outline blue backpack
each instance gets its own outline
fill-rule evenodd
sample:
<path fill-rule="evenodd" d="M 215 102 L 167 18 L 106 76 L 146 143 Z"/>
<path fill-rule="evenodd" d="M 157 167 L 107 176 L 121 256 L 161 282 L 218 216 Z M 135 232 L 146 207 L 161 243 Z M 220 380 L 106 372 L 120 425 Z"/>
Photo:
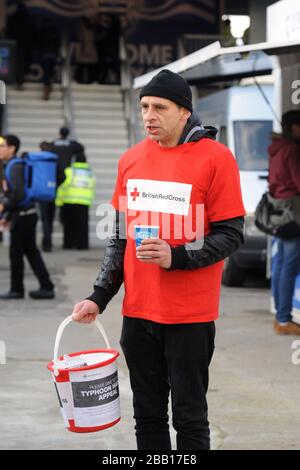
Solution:
<path fill-rule="evenodd" d="M 57 155 L 51 152 L 43 151 L 38 152 L 30 152 L 23 155 L 22 158 L 15 157 L 9 161 L 5 169 L 5 175 L 9 188 L 12 188 L 11 175 L 11 171 L 14 166 L 18 164 L 23 164 L 24 168 L 24 189 L 25 195 L 22 201 L 18 202 L 18 206 L 25 207 L 36 201 L 54 201 L 56 193 L 57 167 Z"/>

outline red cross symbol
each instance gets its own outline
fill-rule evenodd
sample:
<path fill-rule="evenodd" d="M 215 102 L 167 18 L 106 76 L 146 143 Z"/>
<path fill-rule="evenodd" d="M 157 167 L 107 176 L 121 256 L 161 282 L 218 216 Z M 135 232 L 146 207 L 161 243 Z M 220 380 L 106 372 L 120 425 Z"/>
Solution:
<path fill-rule="evenodd" d="M 134 192 L 132 192 L 129 194 L 133 197 L 133 201 L 136 201 L 136 196 L 137 198 L 140 194 L 137 190 L 137 188 L 134 188 Z"/>

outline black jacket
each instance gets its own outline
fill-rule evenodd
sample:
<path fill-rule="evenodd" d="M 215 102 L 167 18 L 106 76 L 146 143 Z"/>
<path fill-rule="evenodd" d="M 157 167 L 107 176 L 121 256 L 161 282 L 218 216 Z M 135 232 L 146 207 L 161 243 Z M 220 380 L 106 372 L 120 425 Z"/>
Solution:
<path fill-rule="evenodd" d="M 25 207 L 20 206 L 20 203 L 25 196 L 24 183 L 24 167 L 20 160 L 20 164 L 14 165 L 11 170 L 11 188 L 1 194 L 0 199 L 0 203 L 4 205 L 3 217 L 7 220 L 11 220 L 17 215 L 19 211 L 25 209 Z M 26 209 L 30 209 L 34 207 L 34 203 L 26 206 Z"/>
<path fill-rule="evenodd" d="M 196 241 L 173 248 L 171 246 L 172 260 L 170 270 L 180 269 L 183 270 L 191 270 L 206 267 L 224 259 L 237 250 L 244 240 L 243 233 L 244 217 L 237 217 L 230 219 L 211 223 L 211 232 L 201 241 L 201 245 Z M 123 213 L 117 211 L 116 216 L 114 234 L 109 240 L 99 274 L 94 285 L 94 293 L 88 299 L 94 301 L 99 307 L 101 313 L 105 309 L 108 303 L 118 291 L 123 282 L 124 256 L 126 247 L 125 226 L 125 218 Z M 204 127 L 195 112 L 189 119 L 178 144 L 183 144 L 187 142 L 196 142 L 203 138 L 209 138 L 214 139 L 217 133 L 217 129 L 210 127 Z"/>

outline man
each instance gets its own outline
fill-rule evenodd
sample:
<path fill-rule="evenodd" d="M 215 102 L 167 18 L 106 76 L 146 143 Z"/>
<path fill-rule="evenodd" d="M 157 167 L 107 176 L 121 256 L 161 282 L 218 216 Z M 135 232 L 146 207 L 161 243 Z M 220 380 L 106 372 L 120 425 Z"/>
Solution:
<path fill-rule="evenodd" d="M 62 184 L 58 187 L 55 203 L 57 207 L 63 207 L 64 226 L 63 245 L 63 249 L 70 249 L 87 250 L 89 247 L 89 208 L 93 201 L 95 192 L 95 179 L 92 174 L 91 168 L 87 162 L 84 153 L 76 154 L 75 161 L 71 165 L 65 169 L 65 179 Z"/>
<path fill-rule="evenodd" d="M 52 252 L 52 241 L 53 227 L 55 215 L 55 204 L 54 200 L 52 201 L 39 201 L 38 206 L 39 204 L 39 209 L 41 218 L 42 226 L 42 250 L 45 252 Z M 40 147 L 41 151 L 46 152 L 53 152 L 52 144 L 48 142 L 44 141 L 40 143 Z"/>
<path fill-rule="evenodd" d="M 20 163 L 13 166 L 11 172 L 11 184 L 6 183 L 3 194 L 0 201 L 0 212 L 2 216 L 0 224 L 3 227 L 10 225 L 10 232 L 11 236 L 10 247 L 10 260 L 11 282 L 10 290 L 7 293 L 0 295 L 0 299 L 4 300 L 24 298 L 24 262 L 23 257 L 26 256 L 40 284 L 40 288 L 29 292 L 29 296 L 33 299 L 50 299 L 54 298 L 54 286 L 38 249 L 36 245 L 36 237 L 37 213 L 36 209 L 33 203 L 22 205 L 25 196 L 24 185 L 24 170 L 21 158 Z M 14 135 L 6 135 L 0 139 L 0 158 L 3 162 L 5 167 L 10 160 L 19 157 L 16 156 L 20 146 L 20 141 L 18 137 Z"/>
<path fill-rule="evenodd" d="M 66 167 L 70 166 L 73 157 L 77 154 L 83 152 L 83 146 L 75 140 L 70 140 L 69 137 L 70 131 L 68 127 L 62 126 L 59 131 L 60 136 L 51 143 L 52 151 L 58 155 L 58 172 L 57 181 L 58 185 L 62 183 L 65 177 L 64 171 Z"/>
<path fill-rule="evenodd" d="M 210 449 L 210 443 L 206 396 L 208 385 L 208 369 L 214 348 L 215 320 L 218 315 L 218 309 L 223 260 L 238 248 L 243 240 L 243 217 L 245 213 L 241 196 L 238 168 L 232 155 L 226 147 L 212 140 L 217 132 L 214 128 L 204 128 L 193 112 L 191 91 L 187 82 L 178 75 L 163 69 L 140 92 L 143 121 L 147 134 L 146 139 L 126 152 L 120 159 L 118 177 L 112 203 L 117 212 L 116 236 L 109 241 L 93 295 L 74 306 L 73 319 L 82 323 L 92 322 L 118 290 L 124 280 L 125 290 L 121 344 L 128 365 L 132 390 L 137 444 L 138 450 L 171 449 L 168 421 L 168 400 L 170 390 L 172 397 L 173 426 L 177 432 L 177 450 Z M 141 221 L 150 215 L 160 223 L 160 239 L 144 239 L 137 253 L 131 231 L 136 221 L 136 215 L 141 216 Z M 198 206 L 204 207 L 204 239 L 191 234 L 186 229 L 189 222 L 198 229 L 202 222 L 196 215 Z M 126 239 L 121 239 L 126 215 Z"/>
<path fill-rule="evenodd" d="M 282 134 L 273 134 L 273 141 L 269 148 L 269 189 L 271 196 L 277 199 L 288 200 L 300 195 L 300 111 L 294 110 L 285 113 L 282 117 Z M 300 207 L 298 203 L 293 213 L 295 221 L 299 225 L 298 236 L 295 230 L 295 237 L 290 239 L 276 238 L 277 250 L 277 259 L 271 280 L 276 310 L 276 319 L 274 323 L 274 329 L 277 334 L 300 335 L 300 326 L 292 321 L 291 310 L 296 276 L 300 271 Z"/>

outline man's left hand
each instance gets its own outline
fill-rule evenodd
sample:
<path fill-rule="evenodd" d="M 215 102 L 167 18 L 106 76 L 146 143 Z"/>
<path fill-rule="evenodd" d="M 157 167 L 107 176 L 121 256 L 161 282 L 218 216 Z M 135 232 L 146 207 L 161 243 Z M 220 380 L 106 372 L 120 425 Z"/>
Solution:
<path fill-rule="evenodd" d="M 1 214 L 4 210 L 4 205 L 0 203 L 0 212 Z"/>
<path fill-rule="evenodd" d="M 153 239 L 149 238 L 143 240 L 141 245 L 137 249 L 137 256 L 140 261 L 144 263 L 151 264 L 156 264 L 163 268 L 168 269 L 170 268 L 172 260 L 171 252 L 171 248 L 169 244 L 163 240 L 159 239 Z M 146 256 L 149 258 L 142 258 Z"/>

